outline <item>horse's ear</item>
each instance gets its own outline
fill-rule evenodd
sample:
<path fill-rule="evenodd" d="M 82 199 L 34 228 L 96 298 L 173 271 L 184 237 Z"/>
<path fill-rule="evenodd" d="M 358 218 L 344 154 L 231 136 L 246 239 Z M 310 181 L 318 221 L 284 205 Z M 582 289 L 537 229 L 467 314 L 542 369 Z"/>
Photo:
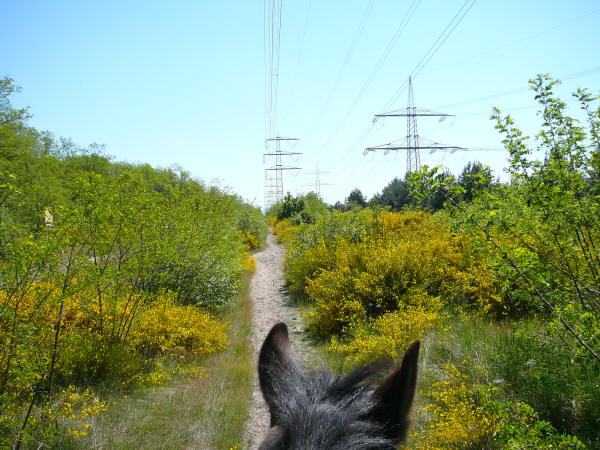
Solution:
<path fill-rule="evenodd" d="M 291 349 L 287 327 L 285 323 L 281 322 L 273 326 L 262 346 L 259 354 L 258 367 L 258 372 L 260 385 L 263 396 L 269 408 L 271 416 L 271 426 L 275 425 L 275 414 L 277 403 L 277 387 L 284 385 L 279 380 L 286 376 L 286 372 L 295 367 Z"/>
<path fill-rule="evenodd" d="M 375 391 L 373 395 L 377 401 L 377 406 L 374 411 L 373 415 L 373 419 L 384 427 L 384 432 L 387 438 L 398 441 L 404 440 L 409 424 L 409 415 L 415 392 L 416 386 L 418 357 L 420 344 L 417 340 L 409 348 L 404 355 L 401 366 L 386 377 L 382 383 Z"/>

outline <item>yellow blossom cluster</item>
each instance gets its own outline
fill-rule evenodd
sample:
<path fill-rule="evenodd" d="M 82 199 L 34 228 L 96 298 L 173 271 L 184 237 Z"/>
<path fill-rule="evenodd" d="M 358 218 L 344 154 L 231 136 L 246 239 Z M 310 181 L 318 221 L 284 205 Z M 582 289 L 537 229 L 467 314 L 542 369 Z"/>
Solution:
<path fill-rule="evenodd" d="M 246 231 L 241 233 L 241 238 L 246 247 L 250 249 L 255 249 L 259 247 L 260 246 L 260 242 L 258 237 L 252 233 Z"/>
<path fill-rule="evenodd" d="M 74 437 L 83 437 L 88 435 L 92 429 L 92 419 L 108 409 L 109 405 L 106 401 L 100 401 L 91 390 L 78 391 L 76 387 L 71 385 L 56 395 L 52 403 L 47 406 L 41 411 L 42 415 L 53 421 L 60 421 L 64 423 L 68 433 Z"/>
<path fill-rule="evenodd" d="M 421 293 L 413 296 L 421 295 L 421 301 L 417 301 L 413 304 L 408 304 L 401 309 L 387 313 L 373 320 L 369 323 L 359 323 L 349 329 L 344 340 L 334 336 L 331 341 L 330 350 L 344 354 L 346 361 L 353 365 L 369 363 L 384 357 L 398 361 L 409 344 L 423 337 L 428 329 L 432 328 L 439 320 L 439 311 L 441 304 L 440 298 L 432 298 Z"/>
<path fill-rule="evenodd" d="M 247 271 L 251 273 L 255 273 L 256 271 L 256 261 L 254 257 L 247 253 L 246 253 L 243 258 L 242 263 L 242 267 Z"/>
<path fill-rule="evenodd" d="M 210 314 L 199 310 L 197 307 L 180 305 L 169 295 L 164 295 L 153 303 L 139 315 L 138 320 L 133 324 L 130 336 L 132 345 L 142 352 L 149 354 L 189 352 L 195 354 L 210 354 L 222 350 L 227 342 L 226 325 L 213 318 Z"/>
<path fill-rule="evenodd" d="M 293 241 L 294 235 L 300 231 L 301 226 L 297 225 L 292 225 L 290 219 L 284 219 L 276 222 L 273 226 L 273 232 L 276 236 L 277 242 L 282 243 L 286 245 L 290 245 Z"/>
<path fill-rule="evenodd" d="M 585 449 L 585 445 L 575 436 L 560 434 L 550 423 L 540 420 L 535 410 L 524 402 L 498 401 L 498 387 L 491 385 L 477 386 L 454 365 L 445 365 L 443 369 L 442 379 L 432 384 L 425 394 L 425 405 L 416 411 L 416 421 L 407 443 L 408 447 L 421 450 L 433 450 L 453 448 L 522 449 L 554 448 Z"/>
<path fill-rule="evenodd" d="M 412 447 L 418 449 L 471 448 L 485 448 L 485 441 L 495 433 L 499 431 L 501 425 L 493 413 L 485 409 L 479 401 L 476 389 L 468 379 L 453 365 L 444 366 L 445 378 L 433 384 L 428 394 L 429 403 L 418 412 L 419 416 L 428 418 L 420 428 L 416 427 L 411 436 Z"/>
<path fill-rule="evenodd" d="M 155 359 L 150 370 L 148 372 L 135 375 L 133 379 L 138 382 L 155 386 L 163 386 L 168 384 L 176 377 L 182 377 L 185 381 L 190 382 L 206 377 L 206 370 L 202 367 L 192 364 L 173 364 L 174 360 L 167 358 L 163 359 Z M 184 358 L 183 354 L 180 359 Z"/>

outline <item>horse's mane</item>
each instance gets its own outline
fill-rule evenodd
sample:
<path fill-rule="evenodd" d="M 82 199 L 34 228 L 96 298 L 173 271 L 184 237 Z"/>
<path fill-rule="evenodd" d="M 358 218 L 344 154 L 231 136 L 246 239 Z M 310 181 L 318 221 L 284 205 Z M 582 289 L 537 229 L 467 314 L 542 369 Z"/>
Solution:
<path fill-rule="evenodd" d="M 299 368 L 292 354 L 286 325 L 281 323 L 275 325 L 267 337 L 259 355 L 259 377 L 262 393 L 269 407 L 271 419 L 271 428 L 260 448 L 267 449 L 394 449 L 404 439 L 408 426 L 408 416 L 415 389 L 419 343 L 414 343 L 407 352 L 400 366 L 386 377 L 378 388 L 374 389 L 366 380 L 387 365 L 373 364 L 356 369 L 346 376 L 338 376 L 325 371 L 306 373 Z"/>

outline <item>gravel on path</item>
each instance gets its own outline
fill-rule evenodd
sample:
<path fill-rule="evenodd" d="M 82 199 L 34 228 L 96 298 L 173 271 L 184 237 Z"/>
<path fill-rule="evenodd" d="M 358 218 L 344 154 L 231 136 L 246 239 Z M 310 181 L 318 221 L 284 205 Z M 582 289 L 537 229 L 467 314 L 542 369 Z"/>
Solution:
<path fill-rule="evenodd" d="M 305 334 L 300 313 L 290 302 L 285 287 L 283 275 L 283 261 L 285 249 L 280 245 L 276 243 L 273 234 L 269 233 L 267 237 L 267 248 L 254 256 L 256 260 L 256 272 L 251 279 L 250 294 L 253 305 L 252 334 L 251 341 L 254 352 L 254 362 L 256 366 L 259 351 L 263 341 L 273 325 L 281 321 L 287 323 L 290 333 L 290 338 L 297 360 L 303 364 L 309 359 L 310 349 L 304 338 Z M 257 449 L 269 427 L 269 413 L 259 388 L 258 379 L 255 374 L 251 404 L 244 439 L 244 448 L 251 449 Z"/>

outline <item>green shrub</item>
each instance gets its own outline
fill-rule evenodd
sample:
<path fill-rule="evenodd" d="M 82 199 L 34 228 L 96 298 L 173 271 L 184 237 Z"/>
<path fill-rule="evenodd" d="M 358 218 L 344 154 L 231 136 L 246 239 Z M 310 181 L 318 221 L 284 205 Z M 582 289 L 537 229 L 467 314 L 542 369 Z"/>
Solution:
<path fill-rule="evenodd" d="M 334 264 L 336 247 L 341 243 L 347 241 L 356 243 L 361 241 L 365 236 L 368 222 L 369 212 L 356 213 L 352 212 L 344 213 L 334 211 L 324 215 L 313 225 L 304 227 L 295 237 L 293 244 L 289 246 L 285 261 L 285 278 L 289 289 L 293 296 L 303 299 L 307 299 L 306 287 L 307 281 L 313 278 L 322 269 L 331 268 Z"/>
<path fill-rule="evenodd" d="M 376 317 L 400 308 L 413 297 L 409 294 L 416 290 L 421 291 L 432 297 L 440 296 L 446 304 L 479 305 L 496 295 L 491 276 L 472 249 L 469 238 L 451 232 L 448 225 L 425 213 L 390 213 L 384 212 L 367 221 L 367 228 L 358 244 L 348 240 L 339 240 L 331 251 L 323 241 L 316 247 L 309 247 L 298 260 L 304 264 L 299 267 L 311 269 L 313 273 L 304 274 L 305 291 L 316 309 L 311 316 L 311 328 L 322 337 L 342 332 L 345 328 L 358 322 Z M 301 278 L 291 269 L 288 261 L 288 277 L 295 275 L 295 281 L 299 282 Z M 302 232 L 295 242 L 302 242 Z"/>
<path fill-rule="evenodd" d="M 434 383 L 426 394 L 427 402 L 416 414 L 420 419 L 419 427 L 415 427 L 409 438 L 410 448 L 422 449 L 441 448 L 475 448 L 498 449 L 510 448 L 517 449 L 560 448 L 581 449 L 586 448 L 580 440 L 573 436 L 559 434 L 548 422 L 541 421 L 534 409 L 526 403 L 516 402 L 505 402 L 497 400 L 498 388 L 491 385 L 477 386 L 454 365 L 445 365 L 444 370 L 444 378 Z"/>

